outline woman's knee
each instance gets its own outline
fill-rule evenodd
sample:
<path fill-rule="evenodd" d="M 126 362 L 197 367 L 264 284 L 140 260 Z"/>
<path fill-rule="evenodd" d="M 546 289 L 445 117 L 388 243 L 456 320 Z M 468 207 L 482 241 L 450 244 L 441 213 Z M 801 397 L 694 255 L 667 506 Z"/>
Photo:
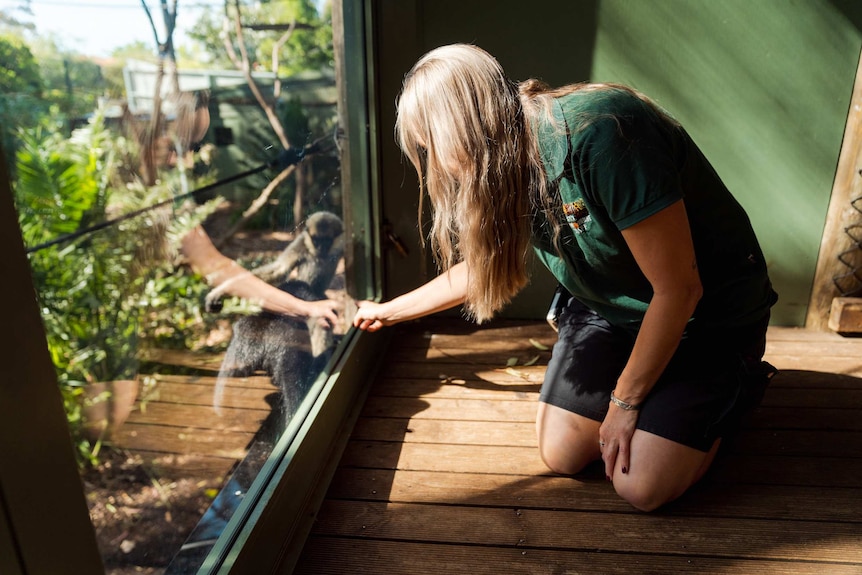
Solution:
<path fill-rule="evenodd" d="M 539 453 L 545 465 L 553 472 L 563 475 L 573 475 L 579 473 L 590 463 L 597 458 L 594 455 L 585 453 L 570 443 L 564 443 L 540 439 L 539 444 Z"/>
<path fill-rule="evenodd" d="M 579 472 L 590 463 L 600 457 L 598 446 L 598 429 L 599 423 L 552 405 L 540 403 L 537 418 L 537 431 L 539 451 L 542 460 L 550 470 L 563 475 L 571 475 Z"/>
<path fill-rule="evenodd" d="M 683 495 L 689 488 L 700 480 L 710 466 L 718 449 L 720 441 L 716 441 L 709 452 L 704 452 L 638 431 L 632 450 L 632 459 L 627 473 L 623 474 L 618 466 L 614 473 L 613 481 L 616 492 L 634 507 L 643 511 L 653 511 Z"/>
<path fill-rule="evenodd" d="M 638 510 L 646 512 L 654 511 L 678 497 L 684 493 L 688 485 L 680 486 L 673 484 L 672 480 L 664 482 L 649 478 L 616 474 L 613 480 L 614 487 L 618 495 Z"/>

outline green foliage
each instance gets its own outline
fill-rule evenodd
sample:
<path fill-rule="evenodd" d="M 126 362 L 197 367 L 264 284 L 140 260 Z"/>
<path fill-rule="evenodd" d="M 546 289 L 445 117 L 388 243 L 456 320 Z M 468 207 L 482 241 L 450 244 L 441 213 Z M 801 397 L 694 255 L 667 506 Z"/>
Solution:
<path fill-rule="evenodd" d="M 97 99 L 105 93 L 107 84 L 102 75 L 102 68 L 96 63 L 59 47 L 57 41 L 49 37 L 40 37 L 28 43 L 21 37 L 12 33 L 0 34 L 0 127 L 2 131 L 3 145 L 8 154 L 9 166 L 15 166 L 15 151 L 18 146 L 17 131 L 40 126 L 68 130 L 73 121 L 90 115 L 97 107 Z"/>
<path fill-rule="evenodd" d="M 32 44 L 33 52 L 39 62 L 40 72 L 44 88 L 43 97 L 55 109 L 61 123 L 66 123 L 70 120 L 87 116 L 97 108 L 97 99 L 105 93 L 106 84 L 100 64 L 60 47 L 55 39 L 48 37 L 42 37 Z"/>
<path fill-rule="evenodd" d="M 212 8 L 203 11 L 194 26 L 188 30 L 187 35 L 200 49 L 202 53 L 207 54 L 209 66 L 227 69 L 235 68 L 230 60 L 220 37 L 222 26 L 222 18 L 220 9 Z"/>
<path fill-rule="evenodd" d="M 323 68 L 333 68 L 334 62 L 331 29 L 331 22 L 324 21 L 318 13 L 312 0 L 295 0 L 291 2 L 261 2 L 256 15 L 256 22 L 263 24 L 288 24 L 293 21 L 308 25 L 310 29 L 296 28 L 289 39 L 280 52 L 278 73 L 283 76 L 289 76 L 305 70 L 319 70 Z M 258 61 L 267 63 L 271 61 L 272 48 L 282 32 L 268 32 L 260 38 L 256 53 Z"/>
<path fill-rule="evenodd" d="M 38 65 L 29 47 L 20 37 L 10 34 L 1 34 L 0 39 L 0 90 L 4 93 L 26 93 L 38 96 L 42 88 Z"/>
<path fill-rule="evenodd" d="M 79 385 L 86 382 L 123 378 L 133 375 L 134 341 L 129 341 L 136 328 L 134 312 L 127 303 L 133 279 L 129 273 L 131 254 L 126 252 L 113 233 L 88 236 L 66 246 L 56 246 L 33 253 L 30 259 L 48 337 L 49 346 L 62 385 Z M 64 140 L 56 135 L 43 136 L 40 131 L 21 133 L 22 146 L 17 158 L 18 179 L 14 186 L 24 240 L 29 246 L 75 230 L 106 216 L 109 196 L 107 175 L 112 168 L 111 154 L 101 147 L 104 131 L 95 126 L 71 140 Z"/>
<path fill-rule="evenodd" d="M 294 30 L 289 40 L 279 51 L 279 76 L 289 76 L 302 71 L 326 69 L 334 67 L 331 21 L 331 14 L 327 11 L 324 15 L 319 14 L 313 0 L 278 0 L 242 4 L 242 19 L 245 24 L 277 25 L 287 25 L 294 21 L 304 26 Z M 221 37 L 224 14 L 223 9 L 214 7 L 203 12 L 188 35 L 203 48 L 203 52 L 211 55 L 211 64 L 231 69 L 235 67 L 228 57 Z M 272 48 L 286 30 L 275 31 L 271 30 L 256 31 L 247 26 L 243 32 L 246 42 L 246 47 L 255 68 L 271 70 Z M 233 17 L 233 6 L 228 13 Z M 231 22 L 230 30 L 234 30 Z"/>
<path fill-rule="evenodd" d="M 38 124 L 40 118 L 49 109 L 42 99 L 43 87 L 38 65 L 34 56 L 27 44 L 19 36 L 9 33 L 0 33 L 0 140 L 3 148 L 6 152 L 8 165 L 13 166 L 14 153 L 17 146 L 15 131 L 18 126 L 33 126 Z"/>
<path fill-rule="evenodd" d="M 211 212 L 214 206 L 195 206 L 193 202 L 158 209 L 71 241 L 30 253 L 30 261 L 49 349 L 57 373 L 73 436 L 80 447 L 86 444 L 79 436 L 82 389 L 87 383 L 135 378 L 140 348 L 171 335 L 185 345 L 181 332 L 201 319 L 200 311 L 193 308 L 201 301 L 206 282 L 187 273 L 175 273 L 175 257 L 180 238 Z M 76 131 L 68 139 L 36 129 L 21 133 L 22 145 L 17 155 L 18 180 L 13 185 L 24 241 L 29 247 L 171 197 L 172 179 L 166 176 L 164 184 L 149 188 L 119 179 L 119 173 L 132 173 L 136 152 L 134 144 L 107 131 L 98 117 L 89 127 Z M 85 459 L 94 456 L 90 446 L 80 452 Z M 184 297 L 193 297 L 196 302 L 177 307 Z"/>

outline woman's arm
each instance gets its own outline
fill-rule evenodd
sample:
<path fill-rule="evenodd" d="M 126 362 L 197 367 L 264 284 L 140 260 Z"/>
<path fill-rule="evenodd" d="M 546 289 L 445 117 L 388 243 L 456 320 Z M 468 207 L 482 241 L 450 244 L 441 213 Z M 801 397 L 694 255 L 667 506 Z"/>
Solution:
<path fill-rule="evenodd" d="M 634 406 L 643 402 L 675 353 L 686 326 L 702 294 L 702 289 L 688 220 L 683 202 L 681 200 L 650 217 L 626 229 L 622 233 L 636 261 L 652 287 L 654 292 L 637 337 L 630 357 L 617 382 L 615 397 Z M 637 419 L 637 411 L 626 411 L 612 403 L 600 430 L 600 437 L 606 444 L 603 454 L 607 475 L 612 477 L 616 459 L 620 457 L 620 468 L 627 471 L 629 464 L 629 447 Z"/>
<path fill-rule="evenodd" d="M 376 331 L 383 327 L 429 315 L 465 303 L 468 278 L 468 269 L 465 262 L 460 262 L 446 272 L 417 288 L 387 302 L 379 303 L 365 301 L 359 303 L 359 308 L 353 320 L 354 326 L 371 332 Z"/>
<path fill-rule="evenodd" d="M 206 278 L 210 285 L 223 288 L 226 293 L 256 302 L 264 309 L 271 312 L 294 317 L 319 317 L 326 320 L 331 325 L 336 325 L 338 320 L 336 312 L 341 306 L 336 300 L 304 301 L 265 282 L 229 258 L 221 254 L 201 227 L 196 227 L 182 239 L 182 250 L 192 268 Z"/>

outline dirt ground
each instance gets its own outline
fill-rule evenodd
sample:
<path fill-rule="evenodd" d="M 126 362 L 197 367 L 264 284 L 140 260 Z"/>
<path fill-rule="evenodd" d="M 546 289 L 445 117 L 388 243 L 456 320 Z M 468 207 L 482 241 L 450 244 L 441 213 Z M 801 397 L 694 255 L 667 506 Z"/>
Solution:
<path fill-rule="evenodd" d="M 208 485 L 194 480 L 186 479 L 170 482 L 160 481 L 150 475 L 140 461 L 130 454 L 109 449 L 102 452 L 100 464 L 96 467 L 85 470 L 82 475 L 88 505 L 107 575 L 146 574 L 161 574 L 211 503 L 212 491 L 219 485 Z"/>

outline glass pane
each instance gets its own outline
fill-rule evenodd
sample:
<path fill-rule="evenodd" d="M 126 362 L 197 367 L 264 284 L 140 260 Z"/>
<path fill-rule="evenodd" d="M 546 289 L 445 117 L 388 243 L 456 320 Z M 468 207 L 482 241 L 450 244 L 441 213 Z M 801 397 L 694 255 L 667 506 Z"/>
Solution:
<path fill-rule="evenodd" d="M 332 30 L 330 5 L 311 0 L 199 3 L 177 10 L 176 3 L 68 6 L 35 0 L 0 8 L 0 66 L 16 73 L 0 77 L 0 124 L 21 225 L 94 526 L 108 573 L 194 573 L 228 522 L 303 401 L 319 387 L 349 325 L 354 304 L 346 294 L 344 208 Z M 102 39 L 99 43 L 67 41 L 81 35 Z"/>

